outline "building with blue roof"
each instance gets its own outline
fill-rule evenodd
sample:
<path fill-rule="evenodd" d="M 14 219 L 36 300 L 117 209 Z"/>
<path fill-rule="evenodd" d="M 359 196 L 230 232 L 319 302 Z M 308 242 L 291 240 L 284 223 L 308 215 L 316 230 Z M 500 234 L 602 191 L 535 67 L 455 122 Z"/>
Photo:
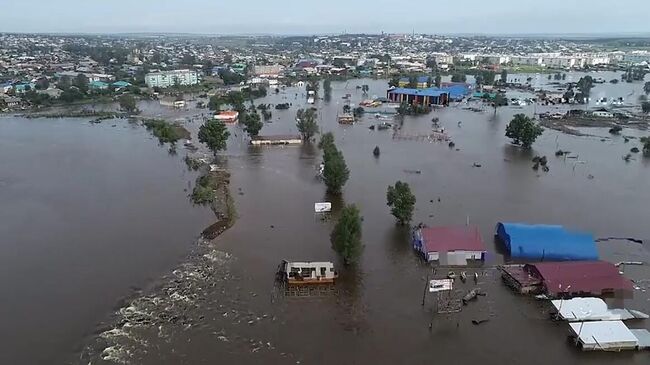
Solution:
<path fill-rule="evenodd" d="M 522 223 L 505 223 L 499 222 L 496 227 L 495 236 L 505 247 L 509 254 L 513 258 L 547 261 L 575 261 L 598 260 L 598 254 L 592 234 L 584 232 L 570 231 L 559 225 L 534 225 Z"/>
<path fill-rule="evenodd" d="M 398 103 L 405 103 L 431 106 L 432 105 L 448 105 L 449 101 L 449 92 L 441 89 L 433 88 L 418 89 L 406 88 L 394 88 L 388 90 L 387 97 L 390 101 Z"/>
<path fill-rule="evenodd" d="M 89 88 L 92 90 L 104 90 L 108 89 L 109 85 L 108 83 L 100 81 L 93 81 L 89 83 Z"/>
<path fill-rule="evenodd" d="M 116 88 L 125 88 L 130 86 L 132 85 L 128 82 L 124 81 L 118 81 L 113 83 L 112 82 L 112 86 Z"/>

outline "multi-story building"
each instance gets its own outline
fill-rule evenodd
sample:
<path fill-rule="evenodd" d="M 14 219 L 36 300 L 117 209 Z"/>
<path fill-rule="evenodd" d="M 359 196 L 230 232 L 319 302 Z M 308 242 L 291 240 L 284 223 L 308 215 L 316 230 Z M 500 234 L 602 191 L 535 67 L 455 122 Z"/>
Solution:
<path fill-rule="evenodd" d="M 184 86 L 189 85 L 194 85 L 199 83 L 198 73 L 195 71 L 187 69 L 182 70 L 164 71 L 146 74 L 145 77 L 145 82 L 148 87 L 155 87 L 166 88 L 171 86 L 180 85 Z"/>
<path fill-rule="evenodd" d="M 644 62 L 649 63 L 650 63 L 650 52 L 646 51 L 634 51 L 624 55 L 623 60 L 625 62 L 631 64 L 639 64 Z"/>

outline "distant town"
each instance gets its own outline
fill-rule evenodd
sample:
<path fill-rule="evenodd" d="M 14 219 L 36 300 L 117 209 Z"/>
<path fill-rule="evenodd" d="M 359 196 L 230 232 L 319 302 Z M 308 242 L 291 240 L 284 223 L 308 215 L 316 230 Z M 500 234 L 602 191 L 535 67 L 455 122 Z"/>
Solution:
<path fill-rule="evenodd" d="M 433 36 L 423 35 L 351 35 L 298 37 L 184 37 L 143 35 L 139 36 L 73 36 L 2 34 L 0 38 L 0 111 L 25 110 L 55 105 L 115 100 L 119 95 L 128 94 L 151 97 L 166 93 L 198 91 L 216 93 L 234 88 L 273 88 L 282 85 L 290 86 L 302 80 L 326 77 L 336 79 L 368 77 L 385 78 L 407 77 L 406 81 L 391 86 L 419 88 L 432 86 L 437 75 L 452 75 L 452 81 L 465 81 L 467 75 L 480 75 L 476 82 L 488 88 L 495 83 L 494 73 L 540 73 L 575 70 L 616 70 L 634 75 L 631 69 L 647 70 L 650 59 L 650 41 L 639 39 L 614 39 L 586 40 Z M 419 85 L 411 78 L 429 76 L 431 81 L 426 85 Z"/>

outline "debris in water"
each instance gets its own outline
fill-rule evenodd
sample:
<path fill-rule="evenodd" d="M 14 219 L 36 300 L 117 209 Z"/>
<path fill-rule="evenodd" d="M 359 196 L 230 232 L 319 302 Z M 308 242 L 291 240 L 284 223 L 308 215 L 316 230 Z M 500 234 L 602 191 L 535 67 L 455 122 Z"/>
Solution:
<path fill-rule="evenodd" d="M 482 165 L 478 163 L 474 162 L 473 165 L 473 167 L 482 167 Z"/>
<path fill-rule="evenodd" d="M 464 305 L 467 305 L 468 302 L 476 299 L 479 294 L 478 290 L 476 289 L 471 289 L 462 299 L 462 301 Z"/>
<path fill-rule="evenodd" d="M 455 147 L 455 143 L 452 141 L 450 142 L 449 142 L 448 146 L 449 148 L 453 148 Z"/>
<path fill-rule="evenodd" d="M 465 283 L 467 279 L 467 275 L 465 271 L 462 271 L 460 275 L 460 278 L 463 283 Z"/>
<path fill-rule="evenodd" d="M 481 324 L 489 321 L 490 320 L 486 318 L 484 319 L 473 319 L 472 322 L 474 325 L 479 325 Z"/>
<path fill-rule="evenodd" d="M 373 155 L 376 157 L 379 157 L 380 153 L 380 150 L 378 146 L 376 146 L 373 151 Z"/>
<path fill-rule="evenodd" d="M 412 170 L 406 169 L 402 171 L 406 172 L 404 173 L 415 174 L 421 174 L 421 170 Z"/>

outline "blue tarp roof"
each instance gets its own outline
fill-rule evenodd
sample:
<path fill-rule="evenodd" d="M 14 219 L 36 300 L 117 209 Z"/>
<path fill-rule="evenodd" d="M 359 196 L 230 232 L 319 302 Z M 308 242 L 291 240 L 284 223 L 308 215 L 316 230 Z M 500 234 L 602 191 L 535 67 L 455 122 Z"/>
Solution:
<path fill-rule="evenodd" d="M 582 260 L 598 260 L 598 255 L 593 236 L 589 233 L 566 230 L 563 226 L 555 225 L 533 225 L 522 223 L 506 223 L 498 222 L 496 229 L 496 235 L 509 252 L 511 257 L 516 258 L 559 261 Z"/>
<path fill-rule="evenodd" d="M 425 96 L 438 97 L 444 94 L 449 94 L 449 92 L 440 89 L 432 88 L 421 89 L 403 88 L 395 88 L 389 91 L 389 93 L 405 94 L 408 95 Z"/>

